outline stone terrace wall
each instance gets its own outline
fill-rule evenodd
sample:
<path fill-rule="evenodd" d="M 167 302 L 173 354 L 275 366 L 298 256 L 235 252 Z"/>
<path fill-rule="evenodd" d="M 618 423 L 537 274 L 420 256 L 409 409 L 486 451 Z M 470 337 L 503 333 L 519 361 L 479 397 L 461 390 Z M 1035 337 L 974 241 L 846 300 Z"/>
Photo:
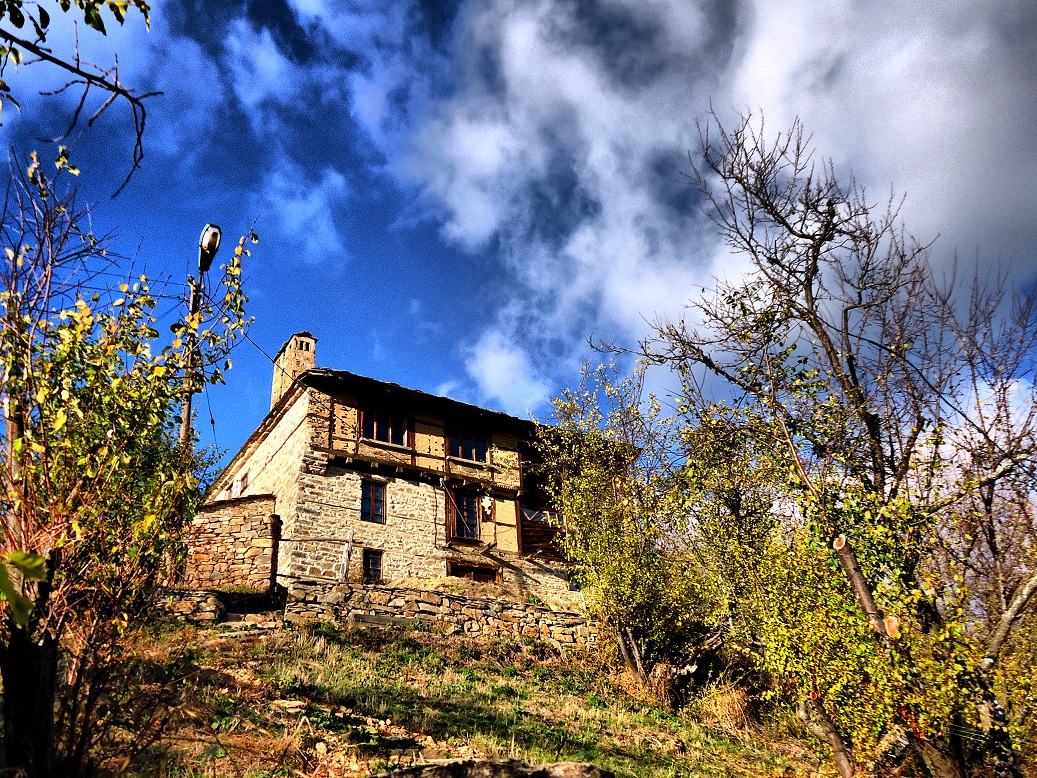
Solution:
<path fill-rule="evenodd" d="M 186 537 L 187 557 L 183 578 L 177 582 L 180 589 L 199 590 L 235 587 L 265 589 L 269 584 L 274 551 L 270 523 L 275 507 L 275 498 L 269 494 L 214 502 L 203 506 L 193 520 Z"/>
<path fill-rule="evenodd" d="M 558 611 L 535 605 L 465 597 L 458 595 L 416 589 L 346 583 L 334 584 L 300 581 L 289 586 L 285 619 L 296 622 L 319 620 L 346 623 L 352 618 L 359 622 L 367 620 L 390 623 L 394 620 L 414 620 L 445 628 L 448 634 L 498 635 L 535 637 L 558 647 L 585 647 L 597 641 L 597 625 L 579 613 Z"/>
<path fill-rule="evenodd" d="M 217 622 L 222 621 L 226 614 L 226 610 L 219 598 L 213 594 L 206 592 L 177 591 L 164 593 L 156 599 L 156 606 L 168 614 L 182 620 L 196 622 Z"/>

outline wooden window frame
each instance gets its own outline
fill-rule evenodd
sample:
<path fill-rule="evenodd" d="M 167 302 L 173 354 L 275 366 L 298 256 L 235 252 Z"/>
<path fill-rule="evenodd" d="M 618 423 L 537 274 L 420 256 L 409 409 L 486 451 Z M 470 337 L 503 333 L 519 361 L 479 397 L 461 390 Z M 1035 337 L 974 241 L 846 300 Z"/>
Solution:
<path fill-rule="evenodd" d="M 450 530 L 451 540 L 476 543 L 481 542 L 481 525 L 484 519 L 484 510 L 482 505 L 483 495 L 477 494 L 465 494 L 451 489 L 449 502 L 450 510 Z M 459 534 L 458 529 L 459 525 L 458 521 L 460 513 L 461 502 L 474 501 L 475 514 L 474 519 L 474 536 Z M 472 526 L 472 522 L 464 522 L 466 527 Z"/>
<path fill-rule="evenodd" d="M 380 549 L 363 548 L 362 561 L 363 582 L 366 584 L 381 585 L 384 581 L 384 551 Z M 377 567 L 377 575 L 374 576 L 370 573 Z M 375 560 L 377 563 L 375 567 Z"/>
<path fill-rule="evenodd" d="M 361 521 L 377 524 L 385 525 L 387 516 L 387 489 L 385 483 L 364 477 L 361 481 L 361 493 L 360 516 Z M 372 491 L 371 496 L 364 495 L 367 488 Z M 376 516 L 375 507 L 380 504 L 380 508 Z M 376 500 L 375 493 L 380 492 L 380 497 Z M 371 508 L 366 509 L 369 503 Z"/>
<path fill-rule="evenodd" d="M 487 464 L 492 463 L 492 441 L 490 435 L 479 435 L 463 430 L 449 430 L 446 436 L 446 447 L 447 455 L 451 458 L 466 461 Z M 478 457 L 480 443 L 483 448 L 482 452 L 483 458 Z"/>
<path fill-rule="evenodd" d="M 358 430 L 361 439 L 383 444 L 410 449 L 414 449 L 414 428 L 413 419 L 404 415 L 383 410 L 366 408 L 361 410 Z M 398 442 L 401 436 L 393 434 L 397 429 L 397 423 L 403 424 L 402 442 Z M 379 437 L 380 432 L 383 427 L 388 430 L 386 438 Z"/>

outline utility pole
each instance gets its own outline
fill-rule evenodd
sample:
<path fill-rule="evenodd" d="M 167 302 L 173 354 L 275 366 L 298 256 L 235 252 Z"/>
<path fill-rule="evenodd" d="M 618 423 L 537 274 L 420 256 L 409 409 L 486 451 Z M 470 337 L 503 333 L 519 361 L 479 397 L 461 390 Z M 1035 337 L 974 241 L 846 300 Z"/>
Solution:
<path fill-rule="evenodd" d="M 181 424 L 179 441 L 181 446 L 187 447 L 190 439 L 193 394 L 195 390 L 194 385 L 193 365 L 195 354 L 195 336 L 192 329 L 194 318 L 200 310 L 204 274 L 208 271 L 219 248 L 221 237 L 221 230 L 218 225 L 207 224 L 201 234 L 199 244 L 198 267 L 198 277 L 189 274 L 188 283 L 191 288 L 189 306 L 187 352 L 185 358 L 185 369 Z"/>

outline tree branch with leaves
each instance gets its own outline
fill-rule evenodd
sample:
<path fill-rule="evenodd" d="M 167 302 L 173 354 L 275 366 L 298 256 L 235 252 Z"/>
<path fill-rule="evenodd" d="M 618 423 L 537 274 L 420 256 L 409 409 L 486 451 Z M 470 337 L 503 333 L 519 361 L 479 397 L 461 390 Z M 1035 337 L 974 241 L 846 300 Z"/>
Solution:
<path fill-rule="evenodd" d="M 216 299 L 205 298 L 197 316 L 185 318 L 166 341 L 157 330 L 157 294 L 147 277 L 132 278 L 109 292 L 95 292 L 88 281 L 112 266 L 106 238 L 95 236 L 84 224 L 88 214 L 75 206 L 74 191 L 47 175 L 34 154 L 24 175 L 13 177 L 0 227 L 3 252 L 0 331 L 0 391 L 4 404 L 4 434 L 0 454 L 0 551 L 8 561 L 7 578 L 15 593 L 0 625 L 0 668 L 5 690 L 4 733 L 7 765 L 32 777 L 80 775 L 106 732 L 99 714 L 110 667 L 119 655 L 119 640 L 151 611 L 155 587 L 180 548 L 181 531 L 199 501 L 199 454 L 177 445 L 175 429 L 185 370 L 191 364 L 213 365 L 225 358 L 248 326 L 240 267 L 254 234 L 245 235 L 225 266 Z M 221 381 L 221 372 L 209 368 L 203 380 Z M 26 558 L 38 565 L 29 572 L 22 563 Z"/>

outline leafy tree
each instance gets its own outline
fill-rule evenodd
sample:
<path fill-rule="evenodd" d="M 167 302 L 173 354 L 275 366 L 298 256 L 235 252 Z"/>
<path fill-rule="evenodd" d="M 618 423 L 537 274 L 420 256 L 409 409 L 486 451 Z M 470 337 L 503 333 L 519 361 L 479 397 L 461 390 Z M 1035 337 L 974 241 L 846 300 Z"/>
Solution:
<path fill-rule="evenodd" d="M 679 431 L 672 420 L 664 417 L 658 399 L 644 396 L 644 369 L 639 369 L 629 378 L 620 378 L 614 366 L 585 369 L 583 385 L 556 398 L 551 425 L 539 428 L 538 444 L 546 469 L 548 488 L 562 517 L 561 546 L 598 617 L 611 628 L 627 666 L 645 680 L 657 662 L 681 659 L 708 619 L 705 604 L 712 600 L 680 542 L 683 519 L 672 511 L 681 507 L 672 484 L 681 472 L 678 457 Z"/>
<path fill-rule="evenodd" d="M 1001 658 L 1031 626 L 1037 571 L 1034 547 L 1014 543 L 1033 534 L 1034 463 L 1037 459 L 1034 300 L 1013 298 L 998 280 L 957 285 L 940 279 L 929 263 L 929 247 L 908 236 L 898 219 L 896 202 L 874 205 L 852 179 L 840 181 L 829 161 L 815 161 L 799 124 L 768 142 L 761 126 L 744 116 L 732 131 L 715 121 L 703 130 L 703 160 L 692 176 L 707 196 L 712 218 L 731 248 L 749 261 L 751 272 L 693 303 L 692 320 L 662 323 L 642 356 L 678 368 L 685 377 L 685 404 L 694 417 L 725 420 L 726 435 L 752 441 L 742 452 L 750 458 L 765 450 L 789 485 L 770 511 L 775 527 L 751 537 L 758 553 L 745 556 L 753 565 L 763 653 L 780 680 L 801 700 L 800 712 L 811 730 L 831 744 L 844 777 L 860 766 L 896 758 L 896 743 L 905 742 L 935 777 L 961 777 L 969 760 L 989 756 L 999 776 L 1021 776 L 1004 701 L 1011 698 L 1012 677 L 996 672 Z M 733 401 L 720 405 L 702 388 L 719 380 Z M 972 754 L 962 734 L 984 734 L 987 754 Z"/>
<path fill-rule="evenodd" d="M 93 750 L 106 733 L 105 695 L 123 636 L 152 610 L 154 587 L 177 551 L 181 529 L 199 500 L 195 453 L 176 444 L 175 421 L 190 355 L 209 381 L 221 380 L 218 366 L 245 326 L 240 260 L 247 252 L 243 237 L 225 268 L 217 301 L 206 296 L 199 313 L 176 325 L 171 341 L 164 345 L 156 328 L 157 295 L 143 276 L 105 294 L 91 291 L 101 272 L 111 268 L 105 240 L 84 229 L 86 214 L 76 209 L 72 191 L 55 185 L 33 155 L 24 178 L 14 177 L 0 226 L 3 249 L 0 342 L 4 437 L 0 449 L 0 550 L 12 562 L 6 573 L 14 593 L 0 623 L 0 670 L 4 686 L 4 740 L 7 765 L 33 777 L 82 775 L 89 772 Z"/>

